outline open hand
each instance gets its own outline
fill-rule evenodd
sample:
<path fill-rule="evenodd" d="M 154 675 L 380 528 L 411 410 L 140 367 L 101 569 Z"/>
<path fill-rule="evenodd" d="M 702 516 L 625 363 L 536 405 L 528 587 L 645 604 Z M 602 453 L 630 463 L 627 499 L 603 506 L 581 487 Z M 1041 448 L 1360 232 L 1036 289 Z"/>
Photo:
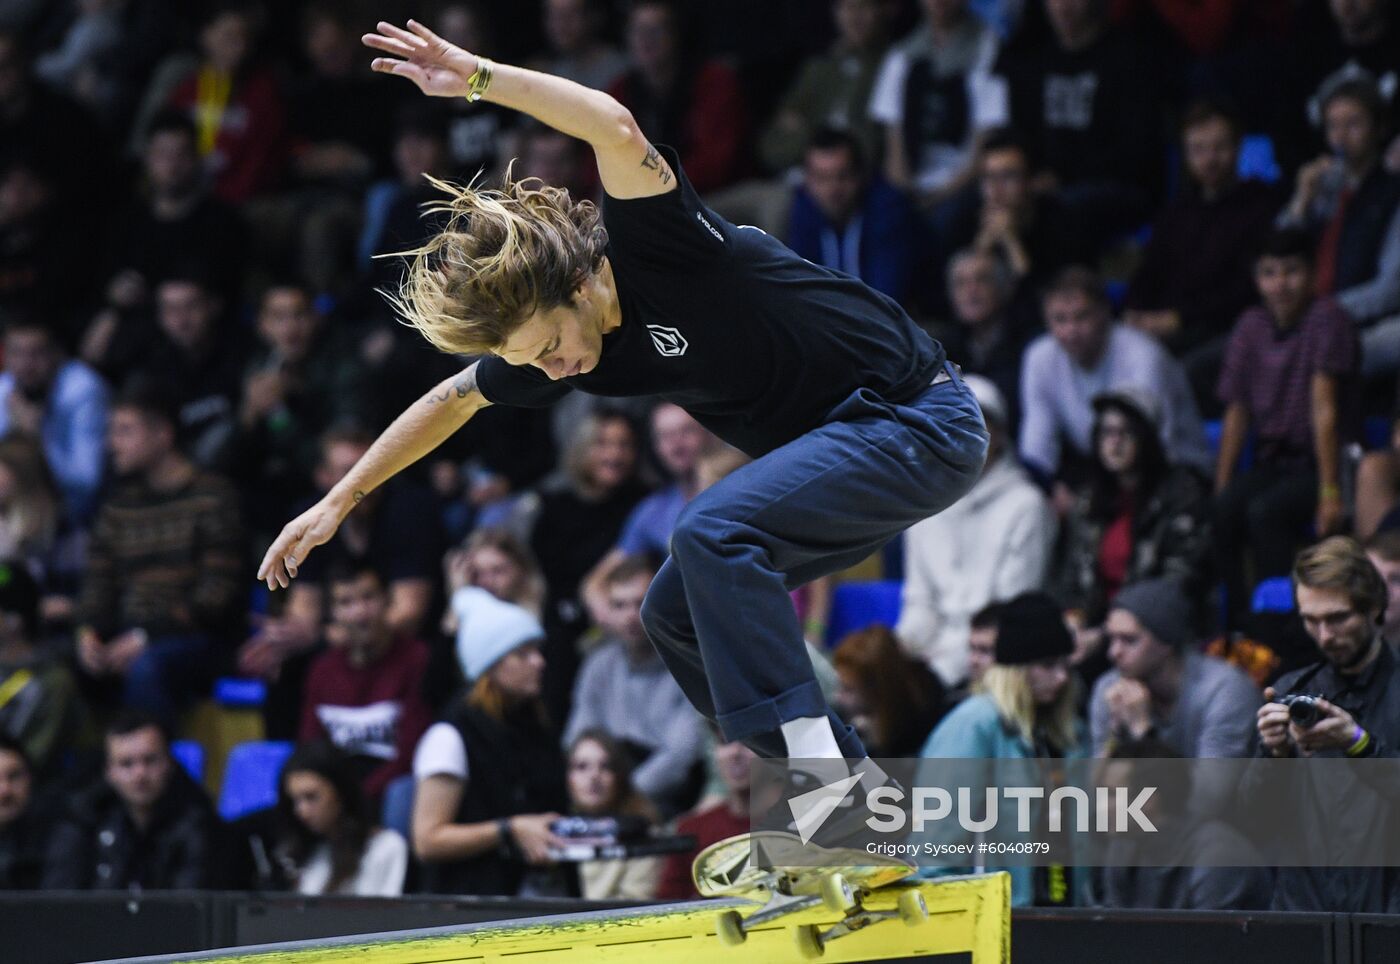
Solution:
<path fill-rule="evenodd" d="M 443 97 L 465 97 L 470 89 L 468 80 L 477 70 L 479 57 L 449 43 L 418 22 L 409 19 L 406 30 L 382 21 L 377 24 L 378 32 L 363 35 L 362 41 L 367 46 L 393 56 L 375 58 L 370 65 L 374 71 L 407 77 L 427 95 Z"/>

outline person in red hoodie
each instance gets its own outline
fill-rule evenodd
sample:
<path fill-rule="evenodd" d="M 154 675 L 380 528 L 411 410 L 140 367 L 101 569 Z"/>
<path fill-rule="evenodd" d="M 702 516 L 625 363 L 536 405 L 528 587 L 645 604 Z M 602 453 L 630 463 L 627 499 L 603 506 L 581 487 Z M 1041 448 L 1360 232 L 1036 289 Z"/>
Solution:
<path fill-rule="evenodd" d="M 364 790 L 371 799 L 379 799 L 390 781 L 410 771 L 414 747 L 432 719 L 421 689 L 429 655 L 426 645 L 418 639 L 393 633 L 387 621 L 388 596 L 379 575 L 369 566 L 344 567 L 328 576 L 332 620 L 325 633 L 329 647 L 311 664 L 303 697 L 299 741 L 329 740 L 353 758 L 362 769 Z"/>
<path fill-rule="evenodd" d="M 197 128 L 199 149 L 212 179 L 214 194 L 225 203 L 238 204 L 277 185 L 287 159 L 286 110 L 276 79 L 270 70 L 252 63 L 252 43 L 255 27 L 251 9 L 237 2 L 217 4 L 199 32 L 203 60 L 174 90 L 168 106 L 189 113 Z"/>
<path fill-rule="evenodd" d="M 694 811 L 678 820 L 675 833 L 680 836 L 694 836 L 697 843 L 691 852 L 668 855 L 662 868 L 655 899 L 673 901 L 690 899 L 697 896 L 692 876 L 692 865 L 696 856 L 710 844 L 750 831 L 750 802 L 749 797 L 751 766 L 756 754 L 741 741 L 724 741 L 715 727 L 710 727 L 716 741 L 712 752 L 714 768 L 724 789 L 723 797 L 710 797 L 710 804 L 703 801 Z"/>

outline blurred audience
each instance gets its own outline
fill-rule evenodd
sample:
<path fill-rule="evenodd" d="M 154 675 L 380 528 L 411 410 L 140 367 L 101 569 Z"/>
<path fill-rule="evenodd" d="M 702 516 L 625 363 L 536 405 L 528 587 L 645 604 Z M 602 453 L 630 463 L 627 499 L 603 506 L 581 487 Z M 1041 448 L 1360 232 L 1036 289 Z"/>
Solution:
<path fill-rule="evenodd" d="M 890 183 L 908 192 L 929 216 L 936 237 L 941 241 L 962 200 L 958 194 L 973 180 L 976 139 L 1000 105 L 990 87 L 989 72 L 997 56 L 998 43 L 994 31 L 969 10 L 966 0 L 923 0 L 921 26 L 894 47 L 883 62 L 870 102 L 870 116 L 884 128 L 884 172 Z"/>
<path fill-rule="evenodd" d="M 631 111 L 641 129 L 652 142 L 672 146 L 678 151 L 687 176 L 696 191 L 705 192 L 735 184 L 745 173 L 745 157 L 750 123 L 745 98 L 736 73 L 723 62 L 699 58 L 681 19 L 686 8 L 673 0 L 638 0 L 629 7 L 625 33 L 629 70 L 610 86 L 609 92 Z"/>
<path fill-rule="evenodd" d="M 60 490 L 68 517 L 77 522 L 90 521 L 102 478 L 109 390 L 99 376 L 82 361 L 66 358 L 51 329 L 33 318 L 12 317 L 4 328 L 3 372 L 0 376 L 0 437 L 24 437 L 41 444 L 49 473 Z"/>
<path fill-rule="evenodd" d="M 378 573 L 372 567 L 346 567 L 327 573 L 330 615 L 326 651 L 316 658 L 307 671 L 298 740 L 303 743 L 328 741 L 349 758 L 347 764 L 360 778 L 365 800 L 377 804 L 391 781 L 410 772 L 413 751 L 432 717 L 424 697 L 424 676 L 428 661 L 428 647 L 416 638 L 394 633 L 387 620 L 388 595 Z"/>
<path fill-rule="evenodd" d="M 607 602 L 602 624 L 603 640 L 584 658 L 574 685 L 572 707 L 563 735 L 565 744 L 572 744 L 584 731 L 601 730 L 611 736 L 631 758 L 633 785 L 665 816 L 671 816 L 695 803 L 703 777 L 703 724 L 653 646 L 641 622 L 641 604 L 656 570 L 646 558 L 630 557 L 607 575 L 604 588 Z"/>
<path fill-rule="evenodd" d="M 822 127 L 811 134 L 804 155 L 802 184 L 794 191 L 787 241 L 792 250 L 812 262 L 859 278 L 897 301 L 905 300 L 914 258 L 916 234 L 912 210 L 905 198 L 870 169 L 870 163 L 857 139 L 850 133 Z"/>
<path fill-rule="evenodd" d="M 905 575 L 897 633 L 903 646 L 936 673 L 943 686 L 951 689 L 964 685 L 968 674 L 968 649 L 971 617 L 990 602 L 1013 597 L 1042 586 L 1046 578 L 1057 523 L 1046 498 L 1016 461 L 1008 430 L 1006 402 L 990 380 L 969 374 L 965 379 L 982 408 L 990 437 L 986 464 L 981 477 L 966 496 L 949 509 L 911 527 L 904 535 Z"/>
<path fill-rule="evenodd" d="M 155 714 L 168 723 L 211 675 L 227 645 L 236 639 L 242 621 L 244 548 L 236 491 L 225 479 L 197 468 L 176 445 L 176 422 L 171 405 L 157 393 L 138 385 L 115 401 L 108 428 L 113 467 L 118 483 L 100 504 L 87 554 L 87 569 L 78 606 L 77 659 L 84 672 L 95 679 L 110 677 L 120 682 L 123 704 Z"/>
<path fill-rule="evenodd" d="M 1074 643 L 1054 601 L 1042 592 L 1027 592 L 1000 606 L 994 661 L 983 673 L 980 692 L 968 697 L 949 712 L 929 736 L 920 754 L 924 759 L 1073 759 L 1086 757 L 1090 746 L 1084 725 L 1077 712 L 1077 682 L 1069 664 Z M 1087 902 L 1087 878 L 1072 868 L 1053 866 L 995 868 L 1010 872 L 1013 907 L 1075 905 Z M 933 876 L 948 872 L 946 868 L 929 868 Z"/>
<path fill-rule="evenodd" d="M 1203 100 L 1190 106 L 1181 122 L 1181 143 L 1186 185 L 1158 214 L 1126 295 L 1124 323 L 1159 338 L 1183 363 L 1199 404 L 1211 412 L 1216 408 L 1213 389 L 1231 324 L 1253 300 L 1252 259 L 1261 245 L 1282 202 L 1274 187 L 1255 180 L 1239 180 L 1237 173 L 1242 132 L 1238 117 L 1218 104 Z"/>
<path fill-rule="evenodd" d="M 1191 606 L 1177 579 L 1162 577 L 1132 583 L 1115 597 L 1105 626 L 1112 669 L 1098 679 L 1090 701 L 1091 736 L 1096 755 L 1110 755 L 1116 747 L 1149 738 L 1158 739 L 1184 758 L 1246 757 L 1252 753 L 1255 710 L 1260 702 L 1258 689 L 1243 671 L 1221 660 L 1199 654 L 1195 645 L 1198 638 L 1189 618 Z"/>
<path fill-rule="evenodd" d="M 632 764 L 629 752 L 604 730 L 595 728 L 581 731 L 572 740 L 567 753 L 567 784 L 571 812 L 585 817 L 609 817 L 621 820 L 639 821 L 655 826 L 661 818 L 648 799 L 633 784 Z M 663 858 L 652 856 L 584 861 L 579 866 L 580 896 L 587 900 L 649 900 L 654 898 Z"/>
<path fill-rule="evenodd" d="M 628 62 L 619 50 L 603 39 L 604 12 L 601 0 L 543 0 L 543 29 L 547 51 L 529 65 L 534 69 L 565 78 L 598 90 L 607 90 L 627 68 Z"/>
<path fill-rule="evenodd" d="M 408 845 L 397 832 L 377 826 L 369 814 L 369 805 L 349 760 L 332 746 L 322 742 L 310 742 L 296 750 L 283 767 L 279 783 L 277 814 L 282 830 L 275 854 L 298 893 L 307 895 L 338 894 L 378 897 L 395 897 L 402 894 L 408 865 Z"/>
<path fill-rule="evenodd" d="M 1015 277 L 1005 262 L 997 253 L 965 247 L 953 255 L 947 269 L 948 296 L 954 324 L 939 331 L 940 339 L 949 357 L 957 359 L 966 373 L 985 377 L 995 386 L 1005 404 L 1003 428 L 1014 438 L 1020 423 L 1020 380 L 1024 350 L 1032 337 L 1030 326 L 1013 312 L 1012 301 L 1015 291 Z"/>
<path fill-rule="evenodd" d="M 38 809 L 34 805 L 34 776 L 31 764 L 22 745 L 0 732 L 0 892 L 37 889 L 42 878 L 45 843 L 44 829 L 40 824 Z"/>
<path fill-rule="evenodd" d="M 104 772 L 100 781 L 69 799 L 54 827 L 47 846 L 42 886 L 46 889 L 81 890 L 194 890 L 211 887 L 217 880 L 218 822 L 212 806 L 201 788 L 172 760 L 167 732 L 155 718 L 132 710 L 119 715 L 104 729 Z"/>
<path fill-rule="evenodd" d="M 1055 191 L 1085 233 L 1100 240 L 1140 224 L 1161 188 L 1163 172 L 1161 127 L 1168 82 L 1166 72 L 1153 53 L 1128 30 L 1109 20 L 1109 5 L 1101 0 L 1045 0 L 1044 11 L 1049 31 L 1023 32 L 1007 44 L 992 69 L 1000 84 L 1003 102 L 989 110 L 993 123 L 1010 123 L 1030 138 L 1033 152 L 1046 169 L 1040 187 Z"/>
<path fill-rule="evenodd" d="M 1057 480 L 1056 506 L 1063 515 L 1070 496 L 1064 483 L 1084 478 L 1088 461 L 1092 459 L 1093 398 L 1105 390 L 1135 386 L 1160 401 L 1162 416 L 1159 433 L 1169 461 L 1206 468 L 1209 464 L 1200 417 L 1182 368 L 1155 340 L 1130 327 L 1115 323 L 1100 279 L 1084 268 L 1072 267 L 1059 274 L 1044 291 L 1043 301 L 1048 333 L 1037 338 L 1026 350 L 1022 371 L 1022 419 L 1019 451 L 1028 468 L 1043 480 Z"/>
<path fill-rule="evenodd" d="M 776 173 L 801 164 L 814 134 L 825 126 L 848 133 L 859 145 L 860 154 L 874 170 L 878 170 L 882 149 L 881 133 L 868 111 L 872 90 L 887 48 L 891 23 L 888 7 L 877 0 L 832 0 L 831 9 L 838 36 L 827 53 L 813 55 L 804 62 L 760 136 L 756 147 L 764 168 Z"/>
<path fill-rule="evenodd" d="M 700 477 L 701 462 L 706 455 L 717 450 L 714 437 L 678 404 L 662 401 L 653 408 L 650 419 L 650 438 L 654 458 L 670 481 L 641 500 L 629 515 L 616 544 L 583 581 L 582 595 L 596 622 L 606 609 L 602 589 L 608 574 L 628 558 L 643 557 L 658 567 L 669 554 L 671 534 L 683 508 L 704 486 Z"/>
<path fill-rule="evenodd" d="M 1361 329 L 1361 371 L 1368 375 L 1392 373 L 1400 366 L 1400 174 L 1386 169 L 1382 162 L 1389 111 L 1374 81 L 1368 75 L 1347 76 L 1326 85 L 1320 98 L 1328 152 L 1299 168 L 1292 198 L 1277 220 L 1281 227 L 1302 227 L 1317 233 L 1317 245 L 1314 257 L 1313 288 L 1318 295 L 1331 296 Z"/>
<path fill-rule="evenodd" d="M 1194 623 L 1201 620 L 1199 603 L 1211 578 L 1211 497 L 1205 478 L 1196 469 L 1171 463 L 1161 444 L 1159 431 L 1160 407 L 1155 397 L 1130 387 L 1102 393 L 1094 398 L 1093 462 L 1088 481 L 1078 489 L 1063 522 L 1052 583 L 1060 603 L 1067 608 L 1076 631 L 1076 663 L 1100 656 L 1104 635 L 1103 622 L 1120 588 L 1150 578 L 1172 576 L 1182 581 L 1188 610 L 1182 616 Z M 1101 658 L 1091 672 L 1103 667 Z"/>
<path fill-rule="evenodd" d="M 416 782 L 411 834 L 413 850 L 422 867 L 422 891 L 442 894 L 557 895 L 567 887 L 547 853 L 560 843 L 550 828 L 567 806 L 564 758 L 541 698 L 545 665 L 541 650 L 544 628 L 522 608 L 496 599 L 483 589 L 462 590 L 476 597 L 469 620 L 459 622 L 456 648 L 470 691 L 448 711 L 447 720 L 430 726 L 416 750 L 413 769 Z"/>
<path fill-rule="evenodd" d="M 1340 476 L 1342 447 L 1355 436 L 1357 336 L 1349 318 L 1334 300 L 1316 294 L 1314 256 L 1308 237 L 1295 229 L 1273 233 L 1256 261 L 1255 278 L 1261 302 L 1240 316 L 1227 346 L 1217 394 L 1226 407 L 1215 477 L 1215 542 L 1219 572 L 1224 579 L 1232 622 L 1235 626 L 1249 602 L 1244 566 L 1249 559 L 1254 580 L 1288 573 L 1294 553 L 1307 539 L 1309 524 L 1318 537 L 1339 531 L 1344 515 Z M 1254 465 L 1237 470 L 1249 431 L 1254 436 Z"/>
<path fill-rule="evenodd" d="M 576 640 L 588 628 L 588 618 L 581 599 L 584 579 L 615 544 L 628 517 L 647 492 L 638 476 L 638 434 L 630 420 L 621 414 L 604 412 L 581 419 L 561 459 L 561 470 L 518 501 L 507 525 L 524 538 L 539 561 L 547 588 L 543 622 L 547 633 L 544 701 L 554 719 L 566 719 L 579 658 Z"/>
<path fill-rule="evenodd" d="M 1387 588 L 1359 545 L 1348 537 L 1331 537 L 1300 552 L 1291 571 L 1298 612 L 1320 658 L 1310 665 L 1283 675 L 1264 691 L 1265 703 L 1256 713 L 1257 755 L 1263 758 L 1319 757 L 1328 759 L 1391 758 L 1400 736 L 1400 687 L 1396 680 L 1397 658 L 1380 633 L 1381 616 L 1387 600 Z M 1335 913 L 1385 913 L 1394 907 L 1396 885 L 1391 869 L 1383 867 L 1291 867 L 1278 867 L 1270 909 Z M 1346 840 L 1375 841 L 1392 830 L 1394 818 L 1387 795 L 1353 773 L 1337 769 L 1305 771 L 1314 782 L 1348 780 L 1347 788 L 1367 817 L 1336 826 L 1313 809 L 1305 826 L 1315 853 L 1327 853 L 1336 833 Z M 1283 698 L 1299 693 L 1319 697 L 1317 718 L 1310 726 L 1293 720 Z M 1267 770 L 1247 770 L 1242 786 L 1245 792 L 1268 792 Z"/>
<path fill-rule="evenodd" d="M 916 755 L 931 731 L 947 710 L 943 685 L 922 661 L 913 659 L 904 652 L 899 641 L 887 627 L 873 625 L 847 635 L 836 647 L 831 658 L 838 677 L 838 687 L 833 704 L 841 715 L 853 724 L 871 758 L 902 758 Z"/>
<path fill-rule="evenodd" d="M 711 725 L 713 764 L 723 788 L 723 794 L 719 799 L 706 803 L 676 822 L 676 834 L 695 836 L 696 844 L 691 852 L 667 855 L 654 896 L 660 901 L 675 901 L 692 899 L 697 896 L 691 873 L 693 859 L 709 845 L 724 839 L 750 830 L 749 798 L 751 765 L 755 757 L 754 751 L 741 742 L 726 742 L 719 736 L 717 728 Z"/>
<path fill-rule="evenodd" d="M 1365 543 L 1366 555 L 1380 574 L 1387 588 L 1387 602 L 1382 629 L 1382 634 L 1390 645 L 1400 653 L 1400 531 L 1389 530 L 1374 536 Z"/>
<path fill-rule="evenodd" d="M 199 152 L 212 179 L 214 194 L 229 203 L 241 203 L 274 187 L 283 174 L 287 156 L 285 99 L 271 69 L 258 62 L 255 44 L 261 25 L 259 8 L 247 2 L 225 2 L 213 5 L 200 26 L 199 40 L 202 59 L 172 91 L 168 105 L 187 112 L 197 127 Z"/>
<path fill-rule="evenodd" d="M 11 561 L 0 562 L 0 735 L 18 743 L 23 749 L 30 770 L 40 776 L 52 776 L 74 733 L 81 712 L 74 679 L 66 659 L 40 636 L 39 587 L 23 566 Z"/>

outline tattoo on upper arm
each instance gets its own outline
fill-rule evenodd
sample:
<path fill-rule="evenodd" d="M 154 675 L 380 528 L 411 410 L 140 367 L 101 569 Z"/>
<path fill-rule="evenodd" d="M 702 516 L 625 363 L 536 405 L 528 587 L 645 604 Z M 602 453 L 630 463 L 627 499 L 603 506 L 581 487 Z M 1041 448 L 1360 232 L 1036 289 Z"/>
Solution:
<path fill-rule="evenodd" d="M 365 497 L 365 493 L 361 490 L 357 490 L 353 493 L 352 498 L 353 502 L 358 505 Z"/>
<path fill-rule="evenodd" d="M 641 162 L 642 167 L 653 170 L 657 172 L 663 184 L 669 183 L 672 176 L 655 147 L 648 143 L 646 155 Z"/>
<path fill-rule="evenodd" d="M 425 403 L 430 405 L 446 402 L 455 394 L 456 398 L 463 399 L 477 390 L 476 371 L 476 365 L 473 364 L 462 372 L 453 382 L 449 388 L 433 392 L 423 398 Z"/>

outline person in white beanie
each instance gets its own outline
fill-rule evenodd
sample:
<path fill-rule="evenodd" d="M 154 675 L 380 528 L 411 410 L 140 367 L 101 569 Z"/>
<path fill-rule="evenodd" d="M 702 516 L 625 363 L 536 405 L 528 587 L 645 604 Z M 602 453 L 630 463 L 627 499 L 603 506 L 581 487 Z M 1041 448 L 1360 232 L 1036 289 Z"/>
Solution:
<path fill-rule="evenodd" d="M 1003 601 L 1043 585 L 1057 525 L 1048 501 L 1017 462 L 1009 440 L 1007 403 L 993 382 L 982 376 L 967 374 L 964 378 L 980 404 L 990 435 L 988 459 L 980 479 L 963 499 L 948 510 L 914 525 L 905 535 L 905 578 L 897 635 L 908 653 L 926 662 L 950 691 L 967 681 L 971 617 L 989 603 Z"/>
<path fill-rule="evenodd" d="M 411 831 L 413 851 L 423 864 L 422 889 L 431 893 L 520 895 L 567 892 L 570 888 L 548 869 L 547 849 L 557 843 L 550 827 L 567 808 L 563 758 L 556 731 L 548 719 L 540 697 L 544 663 L 539 646 L 544 634 L 539 621 L 527 611 L 478 587 L 463 587 L 453 595 L 452 605 L 457 621 L 457 654 L 469 687 L 466 697 L 424 734 L 414 757 L 415 793 Z"/>

